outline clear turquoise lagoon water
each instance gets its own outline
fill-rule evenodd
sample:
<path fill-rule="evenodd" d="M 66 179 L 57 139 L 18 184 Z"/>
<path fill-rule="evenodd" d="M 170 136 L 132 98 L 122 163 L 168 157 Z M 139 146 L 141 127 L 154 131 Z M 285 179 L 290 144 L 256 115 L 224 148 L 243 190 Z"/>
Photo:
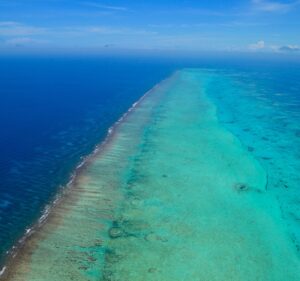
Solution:
<path fill-rule="evenodd" d="M 291 281 L 300 279 L 299 170 L 300 166 L 299 143 L 300 67 L 296 65 L 273 65 L 267 66 L 228 66 L 188 68 L 178 71 L 148 92 L 112 129 L 105 142 L 89 160 L 65 196 L 52 211 L 46 223 L 30 237 L 3 275 L 3 280 L 50 280 L 127 280 L 162 280 L 196 280 Z"/>
<path fill-rule="evenodd" d="M 245 71 L 239 73 L 232 71 L 215 71 L 216 76 L 222 79 L 214 79 L 214 83 L 207 83 L 207 92 L 217 107 L 219 120 L 222 125 L 236 136 L 247 150 L 260 162 L 267 174 L 268 178 L 267 191 L 278 199 L 283 218 L 287 223 L 291 237 L 297 249 L 300 250 L 300 231 L 299 226 L 300 210 L 299 206 L 300 192 L 300 77 L 299 68 L 282 66 L 281 69 L 265 69 L 261 71 L 254 71 L 250 73 Z"/>

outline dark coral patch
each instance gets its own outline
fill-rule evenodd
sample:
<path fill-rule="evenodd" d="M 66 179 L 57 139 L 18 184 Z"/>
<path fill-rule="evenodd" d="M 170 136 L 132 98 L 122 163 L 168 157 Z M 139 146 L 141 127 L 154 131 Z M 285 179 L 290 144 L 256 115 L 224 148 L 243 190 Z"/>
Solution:
<path fill-rule="evenodd" d="M 122 228 L 118 227 L 111 227 L 109 230 L 109 237 L 113 239 L 115 239 L 123 236 L 124 234 L 124 230 L 123 232 Z"/>
<path fill-rule="evenodd" d="M 253 152 L 254 150 L 255 149 L 251 146 L 248 146 L 248 150 L 249 152 Z"/>
<path fill-rule="evenodd" d="M 247 184 L 243 183 L 236 183 L 234 186 L 235 190 L 240 191 L 245 191 L 249 189 L 249 186 Z"/>

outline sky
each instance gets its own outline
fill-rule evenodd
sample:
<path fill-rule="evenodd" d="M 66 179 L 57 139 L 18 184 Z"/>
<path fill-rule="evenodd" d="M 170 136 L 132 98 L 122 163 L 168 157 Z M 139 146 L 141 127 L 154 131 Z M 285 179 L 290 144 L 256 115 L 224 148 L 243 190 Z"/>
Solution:
<path fill-rule="evenodd" d="M 300 53 L 300 0 L 285 1 L 281 0 L 189 0 L 151 0 L 122 0 L 14 0 L 0 0 L 0 50 L 49 49 L 88 49 L 93 50 L 116 49 L 143 50 L 218 51 L 243 52 L 279 52 Z"/>

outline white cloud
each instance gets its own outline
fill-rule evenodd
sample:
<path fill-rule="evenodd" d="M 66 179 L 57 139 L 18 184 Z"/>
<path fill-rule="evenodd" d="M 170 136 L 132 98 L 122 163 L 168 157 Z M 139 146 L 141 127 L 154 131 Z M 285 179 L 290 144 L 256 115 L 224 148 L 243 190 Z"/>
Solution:
<path fill-rule="evenodd" d="M 60 32 L 64 34 L 83 36 L 87 34 L 112 35 L 153 35 L 158 33 L 156 32 L 150 31 L 142 29 L 126 28 L 120 28 L 105 26 L 88 26 L 86 27 L 74 27 L 64 28 L 59 31 Z"/>
<path fill-rule="evenodd" d="M 135 35 L 153 35 L 157 34 L 157 32 L 144 29 L 125 27 L 102 26 L 100 25 L 78 27 L 80 26 L 63 26 L 56 28 L 45 28 L 36 26 L 32 26 L 12 21 L 2 22 L 0 20 L 0 37 L 7 39 L 12 38 L 12 42 L 16 38 L 29 38 L 46 35 L 51 37 L 60 36 L 69 36 L 74 37 L 72 36 L 101 35 L 128 35 L 126 36 Z"/>
<path fill-rule="evenodd" d="M 294 7 L 300 4 L 300 1 L 296 1 L 288 3 L 282 3 L 277 1 L 259 0 L 252 0 L 253 5 L 255 10 L 266 12 L 286 12 L 290 10 Z"/>
<path fill-rule="evenodd" d="M 282 53 L 295 53 L 300 52 L 300 46 L 298 45 L 273 45 L 267 44 L 262 40 L 248 46 L 248 50 L 253 51 L 276 52 L 275 53 L 281 52 Z"/>
<path fill-rule="evenodd" d="M 42 44 L 47 43 L 46 41 L 33 39 L 29 37 L 18 37 L 14 38 L 11 38 L 6 40 L 5 43 L 7 45 L 16 47 L 25 46 L 30 46 L 38 44 Z"/>
<path fill-rule="evenodd" d="M 300 50 L 300 46 L 296 45 L 284 45 L 286 46 L 282 46 L 278 48 L 279 51 L 284 52 L 299 52 Z"/>
<path fill-rule="evenodd" d="M 25 25 L 17 22 L 11 21 L 8 21 L 4 22 L 0 22 L 0 36 L 26 36 L 30 35 L 41 34 L 45 32 L 45 29 L 43 28 Z"/>
<path fill-rule="evenodd" d="M 261 50 L 265 48 L 266 46 L 265 42 L 262 40 L 261 40 L 253 44 L 251 44 L 249 45 L 249 49 L 254 51 L 259 50 Z"/>
<path fill-rule="evenodd" d="M 103 9 L 107 10 L 118 11 L 128 11 L 128 8 L 121 6 L 117 6 L 107 5 L 96 2 L 83 2 L 81 3 L 87 6 Z"/>
<path fill-rule="evenodd" d="M 0 22 L 0 27 L 4 26 L 4 27 L 17 25 L 19 23 L 12 21 L 4 21 Z"/>

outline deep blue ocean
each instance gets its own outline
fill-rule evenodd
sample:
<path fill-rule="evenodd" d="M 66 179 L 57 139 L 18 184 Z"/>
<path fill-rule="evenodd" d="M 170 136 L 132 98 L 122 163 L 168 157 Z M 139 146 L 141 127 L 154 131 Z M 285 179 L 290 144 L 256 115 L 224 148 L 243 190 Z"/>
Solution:
<path fill-rule="evenodd" d="M 289 199 L 280 203 L 288 205 L 293 198 L 300 203 L 300 185 L 298 176 L 300 159 L 300 112 L 300 63 L 281 60 L 267 60 L 261 61 L 230 59 L 225 60 L 215 59 L 182 60 L 150 58 L 52 57 L 1 57 L 0 62 L 0 221 L 0 251 L 1 257 L 24 234 L 25 230 L 41 216 L 46 204 L 50 202 L 60 187 L 68 182 L 72 173 L 82 158 L 92 152 L 96 146 L 105 138 L 107 131 L 132 104 L 157 83 L 171 74 L 174 70 L 184 67 L 200 67 L 218 69 L 225 72 L 229 79 L 211 86 L 211 97 L 218 107 L 220 121 L 240 139 L 256 157 L 260 158 L 266 168 L 275 174 L 278 167 L 291 169 L 282 175 L 283 183 L 278 183 L 279 179 L 272 177 L 270 180 L 277 196 L 285 196 Z M 282 195 L 281 189 L 290 194 Z"/>
<path fill-rule="evenodd" d="M 23 235 L 25 229 L 40 216 L 45 206 L 55 194 L 59 187 L 65 185 L 68 181 L 72 172 L 84 156 L 92 152 L 96 145 L 102 141 L 106 135 L 109 127 L 140 97 L 156 83 L 169 75 L 172 71 L 172 67 L 148 60 L 129 59 L 79 58 L 22 58 L 0 58 L 0 179 L 0 253 L 7 251 L 17 239 Z"/>

